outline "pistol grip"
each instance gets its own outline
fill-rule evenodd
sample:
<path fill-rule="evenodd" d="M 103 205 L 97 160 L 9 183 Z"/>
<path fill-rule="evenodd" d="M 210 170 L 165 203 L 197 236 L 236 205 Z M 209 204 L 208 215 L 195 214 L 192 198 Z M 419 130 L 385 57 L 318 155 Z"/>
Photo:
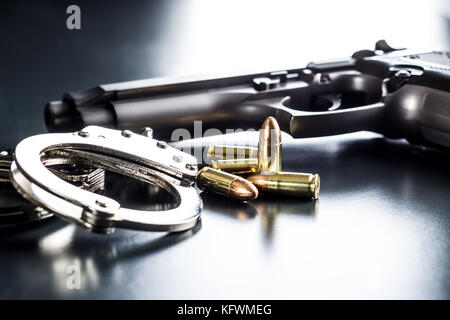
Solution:
<path fill-rule="evenodd" d="M 405 138 L 410 142 L 416 144 L 427 145 L 450 148 L 450 92 L 440 90 L 418 85 L 407 84 L 396 92 L 386 98 L 386 114 L 383 131 L 386 136 L 394 138 Z"/>

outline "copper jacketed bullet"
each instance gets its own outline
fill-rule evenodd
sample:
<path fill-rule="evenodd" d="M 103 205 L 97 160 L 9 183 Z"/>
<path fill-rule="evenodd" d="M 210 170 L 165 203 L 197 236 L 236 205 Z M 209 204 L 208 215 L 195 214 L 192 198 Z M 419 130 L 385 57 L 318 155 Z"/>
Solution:
<path fill-rule="evenodd" d="M 256 186 L 261 192 L 274 193 L 285 195 L 300 197 L 313 197 L 314 199 L 318 199 L 320 190 L 320 178 L 318 174 L 312 174 L 288 172 L 280 172 L 273 174 L 258 174 L 248 177 L 248 180 Z"/>
<path fill-rule="evenodd" d="M 256 199 L 258 195 L 258 189 L 253 184 L 241 177 L 222 171 L 217 170 L 209 167 L 205 167 L 200 170 L 196 178 L 197 186 L 202 190 L 219 194 L 240 201 L 246 201 Z"/>
<path fill-rule="evenodd" d="M 210 145 L 207 150 L 207 162 L 210 163 L 214 160 L 226 160 L 237 159 L 258 158 L 258 149 L 253 147 L 236 146 L 218 145 Z"/>
<path fill-rule="evenodd" d="M 258 158 L 260 169 L 262 174 L 276 173 L 281 171 L 281 133 L 280 128 L 275 118 L 269 116 L 264 122 L 261 128 L 259 137 L 258 150 Z"/>
<path fill-rule="evenodd" d="M 259 163 L 257 158 L 248 158 L 244 159 L 237 159 L 215 160 L 211 161 L 211 167 L 218 170 L 222 170 L 230 173 L 237 174 L 242 174 L 255 173 L 259 171 Z"/>

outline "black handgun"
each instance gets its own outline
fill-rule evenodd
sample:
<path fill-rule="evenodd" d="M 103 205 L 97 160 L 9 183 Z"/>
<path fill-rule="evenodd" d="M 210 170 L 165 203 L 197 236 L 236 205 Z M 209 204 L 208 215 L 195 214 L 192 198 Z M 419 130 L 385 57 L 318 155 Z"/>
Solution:
<path fill-rule="evenodd" d="M 266 117 L 272 116 L 277 119 L 282 130 L 296 138 L 332 135 L 363 130 L 380 133 L 390 138 L 405 138 L 411 143 L 447 149 L 450 148 L 450 53 L 445 51 L 415 52 L 390 47 L 383 39 L 376 43 L 375 50 L 362 50 L 355 53 L 348 59 L 308 64 L 306 68 L 251 74 L 189 78 L 150 79 L 103 85 L 84 91 L 65 93 L 62 100 L 48 103 L 45 110 L 45 119 L 49 131 L 74 131 L 88 125 L 99 125 L 114 128 L 136 130 L 148 126 L 153 128 L 158 138 L 170 140 L 173 130 L 181 128 L 194 132 L 194 121 L 202 121 L 203 130 L 214 128 L 223 132 L 227 129 L 257 129 Z"/>

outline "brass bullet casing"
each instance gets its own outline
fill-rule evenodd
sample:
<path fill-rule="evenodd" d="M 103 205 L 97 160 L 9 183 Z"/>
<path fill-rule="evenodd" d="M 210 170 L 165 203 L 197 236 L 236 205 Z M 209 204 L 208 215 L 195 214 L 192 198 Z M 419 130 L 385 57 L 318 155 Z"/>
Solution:
<path fill-rule="evenodd" d="M 237 174 L 242 174 L 255 173 L 259 171 L 259 163 L 257 158 L 249 158 L 245 159 L 237 159 L 215 160 L 211 161 L 211 167 L 218 170 L 222 170 L 230 173 Z"/>
<path fill-rule="evenodd" d="M 207 150 L 207 162 L 210 163 L 214 160 L 242 159 L 253 158 L 258 158 L 258 149 L 253 147 L 236 146 L 218 145 L 210 145 Z"/>
<path fill-rule="evenodd" d="M 219 194 L 240 201 L 246 201 L 256 199 L 258 195 L 258 189 L 248 181 L 241 177 L 222 171 L 217 170 L 210 167 L 205 167 L 199 171 L 196 178 L 197 186 L 202 190 Z"/>
<path fill-rule="evenodd" d="M 261 173 L 264 174 L 276 173 L 281 171 L 281 133 L 280 128 L 275 118 L 269 116 L 264 122 L 261 128 L 259 137 L 258 150 L 258 159 Z"/>
<path fill-rule="evenodd" d="M 318 199 L 320 190 L 320 178 L 318 174 L 312 174 L 289 172 L 280 172 L 278 173 L 268 175 L 258 174 L 248 177 L 248 180 L 256 186 L 262 192 L 274 193 L 298 197 L 313 197 L 314 199 Z"/>

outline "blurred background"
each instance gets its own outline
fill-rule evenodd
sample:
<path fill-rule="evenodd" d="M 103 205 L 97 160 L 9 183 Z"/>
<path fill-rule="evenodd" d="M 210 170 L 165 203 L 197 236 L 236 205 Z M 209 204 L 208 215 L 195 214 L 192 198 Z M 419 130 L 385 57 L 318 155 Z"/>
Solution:
<path fill-rule="evenodd" d="M 358 49 L 372 48 L 377 40 L 385 39 L 394 47 L 445 49 L 450 47 L 450 0 L 390 1 L 386 0 L 368 1 L 347 0 L 339 1 L 322 0 L 312 1 L 218 1 L 214 0 L 118 1 L 60 1 L 50 0 L 30 1 L 2 1 L 0 8 L 0 61 L 1 65 L 0 86 L 0 147 L 13 146 L 22 138 L 45 130 L 42 112 L 46 102 L 59 99 L 64 92 L 84 89 L 99 84 L 160 76 L 246 70 L 269 70 L 303 66 L 309 61 L 349 56 Z M 66 7 L 76 3 L 81 9 L 81 30 L 67 30 L 66 25 Z"/>

